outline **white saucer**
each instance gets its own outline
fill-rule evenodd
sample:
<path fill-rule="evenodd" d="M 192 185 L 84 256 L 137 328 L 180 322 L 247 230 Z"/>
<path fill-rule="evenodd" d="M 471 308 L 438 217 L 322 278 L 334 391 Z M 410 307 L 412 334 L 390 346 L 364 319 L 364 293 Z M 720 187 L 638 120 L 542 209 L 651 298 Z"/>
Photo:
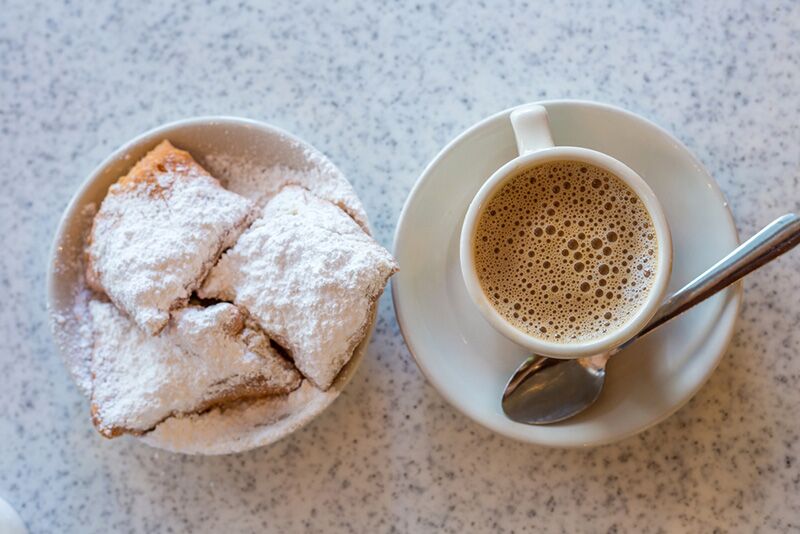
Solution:
<path fill-rule="evenodd" d="M 504 416 L 499 401 L 508 377 L 528 354 L 499 334 L 482 317 L 468 297 L 459 269 L 458 244 L 463 215 L 480 186 L 495 170 L 517 155 L 508 109 L 482 121 L 457 137 L 436 156 L 417 181 L 402 211 L 395 236 L 394 252 L 402 268 L 392 281 L 393 298 L 401 331 L 421 370 L 438 391 L 459 411 L 491 430 L 519 440 L 551 446 L 587 446 L 612 442 L 642 431 L 666 418 L 691 398 L 715 369 L 732 335 L 742 296 L 741 285 L 735 286 L 669 323 L 611 360 L 605 390 L 596 404 L 582 415 L 552 426 L 530 426 L 513 422 Z M 591 148 L 612 155 L 638 172 L 656 193 L 666 213 L 673 237 L 674 265 L 668 291 L 675 291 L 739 244 L 733 219 L 718 185 L 682 143 L 651 122 L 619 108 L 583 101 L 549 101 L 540 103 L 547 108 L 556 144 Z"/>
<path fill-rule="evenodd" d="M 16 511 L 7 502 L 0 498 L 0 533 L 7 534 L 27 534 L 27 530 L 22 520 Z"/>

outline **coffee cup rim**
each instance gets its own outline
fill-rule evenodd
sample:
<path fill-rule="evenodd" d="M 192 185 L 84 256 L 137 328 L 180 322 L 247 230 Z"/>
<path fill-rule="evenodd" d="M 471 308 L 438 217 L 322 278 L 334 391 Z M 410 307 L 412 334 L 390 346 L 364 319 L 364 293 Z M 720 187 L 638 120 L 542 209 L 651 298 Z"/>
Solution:
<path fill-rule="evenodd" d="M 670 230 L 662 207 L 655 194 L 640 175 L 625 164 L 608 155 L 588 148 L 559 146 L 542 149 L 513 159 L 495 171 L 481 187 L 469 205 L 461 230 L 459 251 L 462 274 L 469 296 L 482 314 L 494 328 L 506 337 L 537 354 L 566 359 L 585 357 L 606 352 L 624 343 L 641 330 L 652 318 L 663 300 L 671 273 L 672 261 L 672 246 Z M 509 179 L 517 175 L 519 171 L 553 161 L 574 161 L 594 165 L 612 173 L 629 186 L 643 203 L 653 222 L 658 248 L 654 281 L 644 303 L 621 327 L 599 338 L 583 342 L 567 342 L 559 343 L 543 340 L 523 332 L 506 320 L 491 304 L 481 288 L 476 269 L 472 243 L 482 208 Z"/>

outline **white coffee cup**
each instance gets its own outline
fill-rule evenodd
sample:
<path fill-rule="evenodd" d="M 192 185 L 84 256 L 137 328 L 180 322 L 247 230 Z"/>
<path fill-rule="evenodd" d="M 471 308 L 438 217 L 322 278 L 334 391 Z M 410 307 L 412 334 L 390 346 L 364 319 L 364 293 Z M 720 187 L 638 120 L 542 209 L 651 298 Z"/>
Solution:
<path fill-rule="evenodd" d="M 516 139 L 519 155 L 493 173 L 480 189 L 470 204 L 463 223 L 460 241 L 460 259 L 463 278 L 470 297 L 485 318 L 501 334 L 536 354 L 559 358 L 576 358 L 594 355 L 613 349 L 628 340 L 644 327 L 653 316 L 664 298 L 671 270 L 672 252 L 670 231 L 663 211 L 654 193 L 639 175 L 625 164 L 603 153 L 585 148 L 554 145 L 546 109 L 539 105 L 528 105 L 516 109 L 509 115 Z M 644 303 L 622 326 L 596 339 L 580 342 L 553 342 L 532 336 L 512 325 L 495 310 L 481 288 L 475 266 L 473 241 L 479 217 L 484 207 L 507 182 L 522 171 L 552 161 L 572 161 L 590 164 L 610 172 L 629 186 L 643 203 L 652 220 L 658 245 L 654 278 Z"/>

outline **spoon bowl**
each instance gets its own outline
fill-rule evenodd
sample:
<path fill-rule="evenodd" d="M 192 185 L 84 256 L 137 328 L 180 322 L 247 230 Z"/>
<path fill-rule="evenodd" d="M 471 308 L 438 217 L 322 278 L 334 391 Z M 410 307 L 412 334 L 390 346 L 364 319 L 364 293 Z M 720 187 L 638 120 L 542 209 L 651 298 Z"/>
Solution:
<path fill-rule="evenodd" d="M 529 424 L 547 424 L 565 420 L 579 413 L 597 400 L 603 388 L 606 374 L 605 365 L 606 358 L 601 357 L 561 360 L 540 356 L 531 356 L 524 363 L 512 377 L 504 394 L 502 403 L 504 412 L 513 420 Z M 533 397 L 536 402 L 530 402 Z"/>

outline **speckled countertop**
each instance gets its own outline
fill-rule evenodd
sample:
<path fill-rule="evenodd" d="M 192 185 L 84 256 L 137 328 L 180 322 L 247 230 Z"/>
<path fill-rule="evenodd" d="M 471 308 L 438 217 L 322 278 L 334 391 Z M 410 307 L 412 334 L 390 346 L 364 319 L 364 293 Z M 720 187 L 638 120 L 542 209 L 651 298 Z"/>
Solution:
<path fill-rule="evenodd" d="M 747 278 L 745 303 L 733 343 L 715 375 L 691 402 L 660 426 L 617 444 L 589 450 L 551 450 L 520 444 L 491 434 L 451 409 L 423 378 L 405 347 L 386 294 L 369 353 L 351 386 L 329 411 L 304 430 L 270 448 L 227 457 L 189 457 L 159 452 L 132 440 L 103 441 L 90 426 L 87 404 L 70 380 L 51 339 L 46 322 L 44 288 L 48 249 L 62 209 L 88 172 L 114 148 L 144 130 L 173 119 L 202 114 L 232 114 L 266 120 L 296 133 L 327 153 L 351 179 L 371 215 L 379 240 L 388 246 L 404 199 L 419 173 L 441 146 L 470 124 L 504 107 L 542 98 L 586 98 L 620 105 L 658 122 L 687 143 L 720 182 L 744 236 L 779 214 L 800 208 L 800 3 L 707 1 L 692 8 L 665 2 L 608 2 L 434 3 L 291 2 L 174 4 L 9 1 L 0 2 L 0 289 L 0 494 L 18 510 L 32 532 L 103 532 L 398 531 L 797 532 L 800 528 L 800 251 Z"/>

